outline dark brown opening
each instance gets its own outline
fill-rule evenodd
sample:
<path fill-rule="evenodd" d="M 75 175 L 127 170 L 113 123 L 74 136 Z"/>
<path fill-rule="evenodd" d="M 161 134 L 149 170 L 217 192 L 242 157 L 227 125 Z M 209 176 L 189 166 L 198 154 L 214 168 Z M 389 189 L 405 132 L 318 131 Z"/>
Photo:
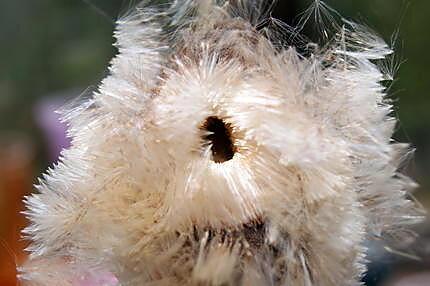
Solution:
<path fill-rule="evenodd" d="M 209 133 L 203 136 L 203 138 L 206 143 L 211 145 L 212 156 L 212 160 L 217 163 L 222 163 L 231 160 L 233 157 L 235 152 L 235 148 L 232 137 L 232 129 L 230 124 L 226 123 L 221 119 L 217 117 L 208 117 L 203 124 L 202 127 L 203 130 Z"/>

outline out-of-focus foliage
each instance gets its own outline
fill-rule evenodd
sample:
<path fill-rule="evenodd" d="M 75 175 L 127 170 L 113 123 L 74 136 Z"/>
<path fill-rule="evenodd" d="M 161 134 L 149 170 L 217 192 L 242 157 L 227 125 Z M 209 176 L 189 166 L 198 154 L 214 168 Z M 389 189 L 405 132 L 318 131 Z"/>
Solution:
<path fill-rule="evenodd" d="M 37 100 L 54 92 L 72 89 L 82 90 L 95 83 L 104 73 L 108 60 L 113 52 L 111 32 L 113 27 L 111 22 L 98 14 L 82 1 L 74 0 L 59 1 L 55 0 L 39 0 L 35 1 L 19 0 L 12 1 L 0 1 L 0 127 L 2 131 L 7 130 L 22 131 L 35 136 L 32 115 L 32 108 Z M 115 0 L 111 5 L 113 10 Z"/>

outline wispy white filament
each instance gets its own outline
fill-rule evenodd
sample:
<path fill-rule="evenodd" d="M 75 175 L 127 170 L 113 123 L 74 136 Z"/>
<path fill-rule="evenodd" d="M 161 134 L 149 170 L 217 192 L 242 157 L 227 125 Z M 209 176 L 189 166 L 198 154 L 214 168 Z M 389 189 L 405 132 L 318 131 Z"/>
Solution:
<path fill-rule="evenodd" d="M 119 53 L 111 62 L 110 73 L 90 99 L 73 105 L 63 115 L 73 141 L 71 148 L 63 151 L 61 161 L 42 178 L 37 193 L 27 198 L 28 214 L 31 223 L 25 232 L 31 240 L 29 265 L 23 267 L 21 277 L 24 285 L 74 285 L 74 277 L 111 272 L 123 286 L 161 285 L 358 285 L 365 266 L 363 241 L 370 238 L 402 235 L 405 227 L 421 220 L 412 202 L 405 197 L 416 184 L 396 170 L 409 151 L 408 145 L 394 143 L 391 138 L 396 121 L 391 115 L 392 107 L 380 82 L 387 78 L 375 62 L 393 53 L 384 42 L 365 27 L 345 21 L 331 40 L 325 31 L 328 43 L 307 57 L 300 55 L 292 45 L 279 45 L 281 39 L 298 36 L 295 29 L 285 29 L 278 23 L 275 30 L 256 28 L 266 21 L 270 4 L 260 0 L 177 0 L 161 6 L 152 5 L 147 1 L 121 20 L 115 33 Z M 320 1 L 315 1 L 317 16 L 330 9 Z"/>

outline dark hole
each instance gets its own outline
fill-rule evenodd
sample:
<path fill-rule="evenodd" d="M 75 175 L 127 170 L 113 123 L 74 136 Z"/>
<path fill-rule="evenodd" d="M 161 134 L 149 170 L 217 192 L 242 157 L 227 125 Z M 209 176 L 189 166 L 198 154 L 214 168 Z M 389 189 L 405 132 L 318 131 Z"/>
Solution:
<path fill-rule="evenodd" d="M 232 159 L 234 155 L 235 151 L 235 147 L 232 140 L 231 125 L 224 123 L 224 121 L 216 117 L 208 117 L 201 128 L 211 134 L 204 135 L 203 139 L 209 144 L 211 144 L 212 158 L 216 163 L 222 163 Z"/>

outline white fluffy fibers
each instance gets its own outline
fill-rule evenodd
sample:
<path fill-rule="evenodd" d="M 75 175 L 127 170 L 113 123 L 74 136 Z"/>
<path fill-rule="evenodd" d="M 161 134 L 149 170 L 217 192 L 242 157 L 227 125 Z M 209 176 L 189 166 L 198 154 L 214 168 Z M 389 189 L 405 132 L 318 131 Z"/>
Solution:
<path fill-rule="evenodd" d="M 116 33 L 118 54 L 111 62 L 110 73 L 90 99 L 76 104 L 63 113 L 73 144 L 63 152 L 60 162 L 41 179 L 37 193 L 27 198 L 27 215 L 31 222 L 24 232 L 31 241 L 29 263 L 21 268 L 22 285 L 41 286 L 77 285 L 76 278 L 112 273 L 122 286 L 172 286 L 179 285 L 238 286 L 301 285 L 309 286 L 358 285 L 365 268 L 365 239 L 401 236 L 407 226 L 420 221 L 419 213 L 405 196 L 415 184 L 396 170 L 409 149 L 407 145 L 394 143 L 391 138 L 396 121 L 391 115 L 392 107 L 381 84 L 387 77 L 375 63 L 393 53 L 382 40 L 360 25 L 347 22 L 338 28 L 337 34 L 323 47 L 315 47 L 309 56 L 303 56 L 292 46 L 279 41 L 297 36 L 295 29 L 259 28 L 267 19 L 269 2 L 261 0 L 178 0 L 158 6 L 147 0 L 119 21 Z"/>

